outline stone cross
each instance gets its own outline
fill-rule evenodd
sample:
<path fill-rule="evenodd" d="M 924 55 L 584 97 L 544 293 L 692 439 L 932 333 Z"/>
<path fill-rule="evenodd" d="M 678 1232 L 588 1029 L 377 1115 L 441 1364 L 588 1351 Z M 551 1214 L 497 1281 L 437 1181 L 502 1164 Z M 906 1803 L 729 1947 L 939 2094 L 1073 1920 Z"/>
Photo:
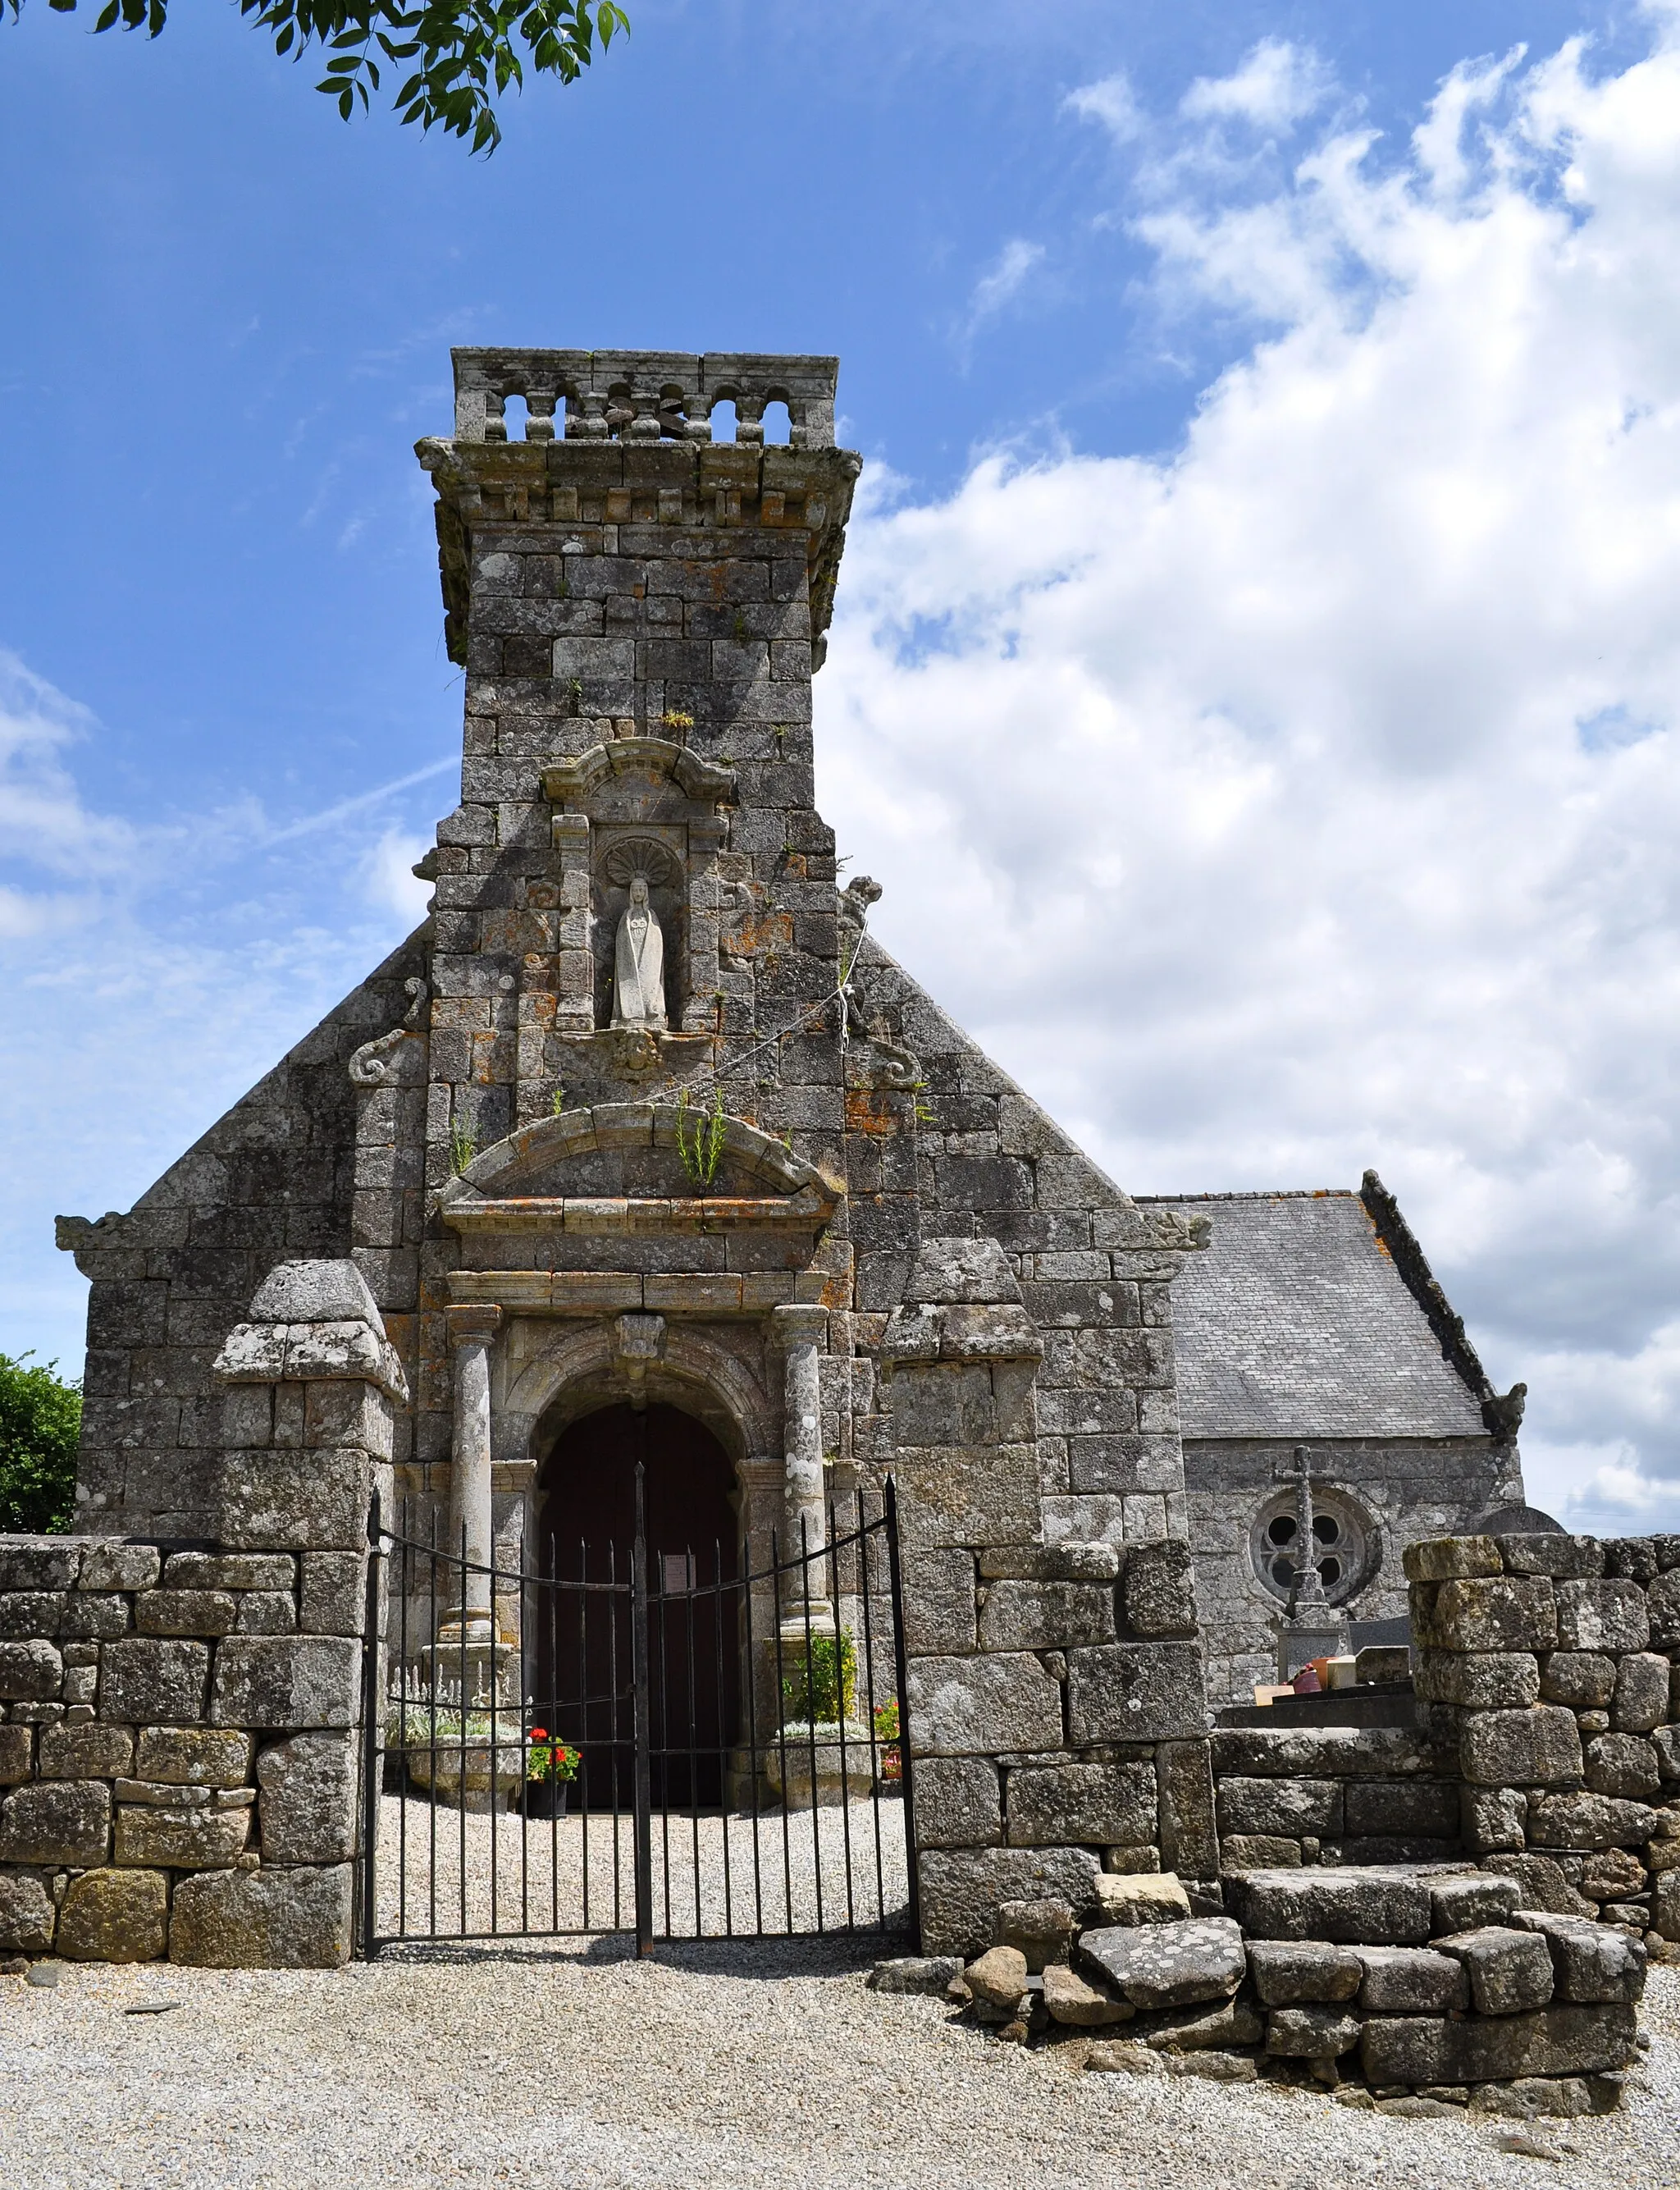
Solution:
<path fill-rule="evenodd" d="M 1295 1446 L 1291 1461 L 1275 1463 L 1275 1478 L 1295 1485 L 1298 1553 L 1290 1605 L 1291 1614 L 1325 1607 L 1326 1601 L 1315 1555 L 1315 1541 L 1312 1482 L 1307 1447 Z"/>

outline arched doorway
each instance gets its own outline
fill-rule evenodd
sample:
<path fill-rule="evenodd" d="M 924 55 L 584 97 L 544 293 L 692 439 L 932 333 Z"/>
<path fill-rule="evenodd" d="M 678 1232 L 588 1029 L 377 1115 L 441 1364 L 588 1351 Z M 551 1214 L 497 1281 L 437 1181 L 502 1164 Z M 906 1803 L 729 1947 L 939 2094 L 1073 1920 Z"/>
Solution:
<path fill-rule="evenodd" d="M 635 1529 L 635 1465 L 644 1455 L 653 1803 L 659 1807 L 718 1807 L 739 1719 L 738 1554 L 733 1467 L 721 1443 L 703 1423 L 675 1406 L 613 1404 L 583 1416 L 563 1430 L 538 1472 L 539 1570 L 566 1583 L 603 1584 L 631 1578 Z M 589 1804 L 628 1806 L 631 1799 L 631 1608 L 624 1591 L 568 1591 L 552 1598 L 555 1609 L 536 1642 L 540 1706 L 547 1707 L 549 1728 L 582 1748 Z"/>

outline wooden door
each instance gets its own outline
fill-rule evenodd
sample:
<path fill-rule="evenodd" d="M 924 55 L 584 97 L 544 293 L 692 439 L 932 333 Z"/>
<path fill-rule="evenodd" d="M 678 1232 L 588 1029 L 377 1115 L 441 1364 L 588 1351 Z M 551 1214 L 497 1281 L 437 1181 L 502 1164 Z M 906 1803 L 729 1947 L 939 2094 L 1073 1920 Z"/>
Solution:
<path fill-rule="evenodd" d="M 630 1608 L 627 1597 L 563 1586 L 630 1578 L 634 1535 L 634 1466 L 645 1422 L 652 1798 L 656 1808 L 715 1807 L 721 1805 L 725 1767 L 738 1730 L 739 1658 L 737 1521 L 730 1503 L 734 1472 L 721 1444 L 700 1421 L 670 1405 L 652 1404 L 642 1418 L 625 1404 L 586 1415 L 563 1433 L 540 1473 L 540 1570 L 563 1583 L 539 1609 L 537 1719 L 585 1750 L 581 1788 L 591 1807 L 630 1805 L 632 1713 Z"/>

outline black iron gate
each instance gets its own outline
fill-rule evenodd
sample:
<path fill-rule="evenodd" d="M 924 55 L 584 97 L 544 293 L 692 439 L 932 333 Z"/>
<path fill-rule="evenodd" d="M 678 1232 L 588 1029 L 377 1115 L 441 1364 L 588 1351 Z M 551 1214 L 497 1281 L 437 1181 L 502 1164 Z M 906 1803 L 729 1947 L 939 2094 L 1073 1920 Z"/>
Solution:
<path fill-rule="evenodd" d="M 632 1932 L 642 1953 L 656 1939 L 918 1931 L 894 1486 L 839 1525 L 831 1508 L 824 1544 L 789 1551 L 775 1535 L 755 1563 L 748 1545 L 670 1547 L 647 1543 L 643 1470 L 636 1466 L 635 1540 L 627 1546 L 549 1543 L 546 1571 L 504 1570 L 468 1560 L 465 1545 L 374 1523 L 368 1633 L 387 1606 L 384 1648 L 368 1654 L 359 1932 L 365 1955 L 394 1942 Z"/>

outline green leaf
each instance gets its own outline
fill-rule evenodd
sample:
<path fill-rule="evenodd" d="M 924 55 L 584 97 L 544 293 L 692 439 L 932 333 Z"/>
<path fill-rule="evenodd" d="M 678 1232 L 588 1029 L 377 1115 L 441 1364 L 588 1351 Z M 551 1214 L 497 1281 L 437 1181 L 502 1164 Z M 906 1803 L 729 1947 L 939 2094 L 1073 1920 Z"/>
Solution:
<path fill-rule="evenodd" d="M 342 119 L 371 110 L 370 93 L 384 88 L 376 49 L 389 63 L 415 63 L 391 99 L 399 121 L 428 132 L 435 127 L 470 143 L 474 152 L 493 152 L 502 139 L 495 102 L 525 83 L 526 70 L 571 84 L 592 63 L 597 39 L 602 51 L 630 25 L 619 0 L 236 0 L 241 17 L 273 37 L 275 57 L 299 59 L 313 43 L 330 54 L 317 92 L 335 99 Z M 156 38 L 167 25 L 168 0 L 97 0 L 96 32 L 122 26 Z M 75 13 L 79 0 L 47 0 L 54 12 Z M 19 19 L 24 0 L 0 0 L 0 10 Z"/>

